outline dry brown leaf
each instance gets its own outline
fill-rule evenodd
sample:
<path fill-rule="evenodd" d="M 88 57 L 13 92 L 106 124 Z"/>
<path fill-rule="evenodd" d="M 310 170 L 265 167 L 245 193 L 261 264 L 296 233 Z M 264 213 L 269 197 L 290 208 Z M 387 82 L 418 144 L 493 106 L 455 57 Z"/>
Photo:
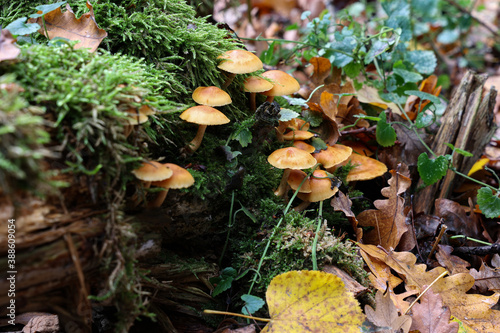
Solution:
<path fill-rule="evenodd" d="M 377 331 L 383 333 L 402 332 L 407 333 L 412 325 L 412 320 L 410 316 L 406 315 L 399 316 L 397 309 L 390 297 L 389 294 L 385 294 L 379 290 L 376 294 L 375 298 L 376 306 L 376 310 L 369 306 L 365 306 L 365 312 L 367 319 L 376 325 L 384 329 Z"/>
<path fill-rule="evenodd" d="M 409 230 L 405 222 L 406 218 L 404 214 L 404 200 L 400 195 L 408 189 L 411 184 L 411 180 L 391 169 L 392 177 L 388 182 L 390 186 L 382 189 L 381 193 L 389 199 L 383 200 L 377 200 L 373 203 L 377 209 L 366 210 L 360 213 L 357 217 L 360 226 L 372 226 L 374 229 L 366 233 L 363 238 L 365 243 L 379 245 L 386 249 L 396 248 L 403 234 Z"/>
<path fill-rule="evenodd" d="M 439 294 L 435 294 L 432 290 L 428 290 L 422 297 L 419 303 L 415 304 L 412 309 L 412 316 L 413 320 L 411 326 L 411 330 L 417 330 L 421 332 L 438 333 L 457 333 L 460 325 L 456 322 L 450 322 L 451 313 L 449 308 L 443 305 L 442 297 Z"/>
<path fill-rule="evenodd" d="M 310 78 L 313 85 L 316 87 L 321 85 L 324 84 L 325 79 L 330 75 L 332 69 L 331 64 L 329 60 L 323 57 L 312 57 L 309 62 L 313 66 L 314 70 L 314 71 Z"/>
<path fill-rule="evenodd" d="M 374 105 L 380 107 L 384 109 L 388 108 L 394 113 L 400 114 L 401 112 L 396 104 L 391 102 L 387 102 L 381 99 L 378 92 L 376 88 L 371 87 L 368 85 L 364 84 L 362 88 L 357 91 L 357 98 L 360 102 Z"/>
<path fill-rule="evenodd" d="M 95 20 L 92 6 L 88 0 L 86 4 L 90 11 L 83 14 L 78 20 L 68 4 L 66 6 L 66 10 L 63 14 L 60 7 L 44 15 L 46 25 L 49 39 L 52 39 L 56 37 L 66 38 L 72 41 L 77 40 L 81 42 L 75 45 L 75 49 L 84 48 L 89 48 L 91 52 L 94 52 L 98 47 L 102 40 L 107 36 L 107 32 L 104 30 L 99 28 Z M 45 30 L 43 27 L 42 17 L 39 17 L 35 20 L 30 20 L 31 23 L 35 22 L 42 26 L 42 28 L 38 31 L 45 36 Z"/>
<path fill-rule="evenodd" d="M 439 244 L 438 246 L 438 250 L 436 254 L 436 258 L 441 266 L 445 267 L 451 274 L 464 273 L 468 273 L 469 271 L 467 267 L 469 267 L 470 263 L 458 257 L 451 254 L 453 247 L 447 245 L 443 245 Z"/>
<path fill-rule="evenodd" d="M 0 35 L 0 61 L 9 60 L 15 59 L 20 53 L 20 49 L 15 45 L 14 44 L 15 40 L 9 30 L 2 29 Z"/>
<path fill-rule="evenodd" d="M 487 266 L 483 261 L 480 268 L 478 272 L 475 268 L 470 270 L 470 274 L 475 278 L 475 282 L 474 287 L 478 289 L 480 293 L 491 291 L 500 292 L 500 269 L 495 269 Z"/>
<path fill-rule="evenodd" d="M 335 211 L 342 211 L 351 223 L 351 227 L 352 226 L 356 233 L 356 241 L 360 241 L 363 235 L 363 230 L 360 228 L 358 228 L 358 222 L 354 214 L 351 209 L 352 205 L 352 201 L 343 192 L 339 191 L 337 195 L 331 200 L 331 205 Z"/>
<path fill-rule="evenodd" d="M 448 228 L 448 232 L 478 239 L 483 239 L 482 232 L 482 228 L 479 220 L 474 213 L 467 214 L 463 207 L 461 205 L 454 201 L 442 198 L 435 201 L 435 215 L 439 216 L 443 221 L 443 222 Z M 472 242 L 467 246 L 472 246 L 477 245 Z"/>

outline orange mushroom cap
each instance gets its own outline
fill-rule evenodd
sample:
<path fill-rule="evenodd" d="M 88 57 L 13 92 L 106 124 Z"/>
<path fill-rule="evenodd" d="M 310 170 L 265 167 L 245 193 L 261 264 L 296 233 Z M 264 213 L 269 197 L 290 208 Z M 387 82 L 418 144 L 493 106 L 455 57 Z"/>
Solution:
<path fill-rule="evenodd" d="M 347 160 L 341 163 L 334 168 L 345 165 L 349 162 L 355 166 L 348 174 L 346 178 L 347 181 L 369 180 L 383 175 L 387 171 L 387 167 L 385 164 L 374 159 L 363 155 L 356 154 L 352 154 Z"/>
<path fill-rule="evenodd" d="M 233 50 L 227 51 L 223 54 L 217 57 L 217 58 L 222 60 L 218 67 L 219 68 L 227 72 L 235 74 L 242 74 L 254 72 L 258 70 L 263 68 L 262 62 L 256 55 L 251 52 L 242 49 Z"/>
<path fill-rule="evenodd" d="M 263 93 L 264 95 L 269 96 L 281 96 L 288 95 L 292 94 L 296 92 L 301 88 L 297 80 L 287 73 L 280 70 L 271 70 L 263 73 L 262 76 L 272 80 L 274 84 L 273 88 Z"/>
<path fill-rule="evenodd" d="M 300 130 L 293 130 L 284 134 L 283 137 L 284 140 L 306 140 L 311 138 L 314 137 L 314 133 L 308 131 Z"/>
<path fill-rule="evenodd" d="M 137 178 L 143 181 L 159 181 L 167 179 L 173 175 L 173 170 L 166 166 L 158 162 L 152 161 L 142 162 L 142 166 L 138 168 L 131 171 Z"/>
<path fill-rule="evenodd" d="M 297 148 L 301 149 L 309 153 L 313 153 L 316 150 L 315 147 L 305 142 L 300 140 L 297 140 L 293 142 L 293 146 Z"/>
<path fill-rule="evenodd" d="M 319 152 L 311 154 L 317 161 L 317 162 L 322 164 L 324 168 L 329 168 L 334 166 L 346 160 L 351 156 L 352 152 L 352 148 L 343 145 L 337 144 L 332 145 L 334 146 L 328 146 L 326 150 L 322 150 Z"/>
<path fill-rule="evenodd" d="M 310 153 L 295 147 L 285 147 L 287 148 L 282 148 L 275 151 L 268 156 L 268 162 L 272 165 L 277 168 L 284 169 L 305 169 L 313 167 L 317 163 Z"/>
<path fill-rule="evenodd" d="M 175 164 L 171 163 L 162 164 L 171 169 L 173 172 L 171 177 L 165 180 L 152 182 L 152 185 L 159 187 L 171 189 L 176 189 L 185 188 L 189 187 L 194 184 L 194 180 L 193 176 L 189 172 L 189 171 Z"/>
<path fill-rule="evenodd" d="M 199 104 L 206 105 L 214 107 L 215 106 L 221 106 L 233 103 L 232 102 L 230 95 L 223 90 L 217 87 L 213 86 L 207 87 L 200 87 L 196 88 L 192 94 L 192 97 L 195 102 Z"/>
<path fill-rule="evenodd" d="M 266 91 L 272 89 L 273 85 L 272 83 L 262 78 L 255 76 L 250 76 L 245 79 L 243 87 L 245 92 L 258 93 Z"/>
<path fill-rule="evenodd" d="M 287 182 L 294 191 L 298 189 L 301 183 L 302 183 L 302 185 L 299 190 L 299 193 L 310 193 L 311 191 L 310 183 L 309 179 L 304 171 L 300 170 L 291 170 L 288 177 Z M 304 180 L 305 177 L 305 182 Z M 303 183 L 301 182 L 304 181 Z"/>
<path fill-rule="evenodd" d="M 186 109 L 180 116 L 180 118 L 188 122 L 189 122 L 201 125 L 219 125 L 228 123 L 230 120 L 223 113 L 216 109 L 210 106 L 203 105 L 199 105 Z"/>
<path fill-rule="evenodd" d="M 325 200 L 332 197 L 338 191 L 338 187 L 333 187 L 331 179 L 327 175 L 326 171 L 318 169 L 314 171 L 312 177 L 309 178 L 311 191 L 310 193 L 301 193 L 299 192 L 297 196 L 301 199 L 305 201 L 312 202 L 317 202 Z"/>

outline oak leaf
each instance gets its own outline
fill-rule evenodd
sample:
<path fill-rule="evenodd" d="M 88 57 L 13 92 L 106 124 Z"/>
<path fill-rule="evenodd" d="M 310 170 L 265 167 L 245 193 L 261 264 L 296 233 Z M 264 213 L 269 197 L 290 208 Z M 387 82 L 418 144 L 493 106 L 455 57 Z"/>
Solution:
<path fill-rule="evenodd" d="M 292 271 L 276 276 L 271 282 L 266 293 L 266 298 L 269 309 L 271 320 L 262 331 L 262 333 L 277 332 L 302 332 L 306 331 L 315 332 L 359 332 L 364 320 L 364 316 L 358 303 L 351 293 L 347 292 L 341 279 L 333 274 L 316 271 Z"/>
<path fill-rule="evenodd" d="M 90 12 L 84 13 L 78 20 L 68 4 L 66 4 L 66 10 L 63 14 L 60 7 L 54 10 L 49 12 L 44 15 L 45 22 L 48 34 L 47 38 L 52 39 L 58 37 L 67 39 L 72 41 L 79 40 L 80 42 L 74 46 L 75 49 L 84 48 L 89 48 L 91 52 L 94 52 L 98 47 L 102 40 L 107 36 L 107 32 L 104 30 L 99 28 L 95 20 L 92 6 L 88 0 L 86 4 Z M 39 17 L 34 20 L 30 19 L 31 23 L 37 22 L 42 27 L 39 31 L 41 34 L 46 35 L 45 30 L 43 27 L 42 17 Z"/>
<path fill-rule="evenodd" d="M 365 243 L 379 245 L 386 249 L 396 248 L 403 234 L 409 230 L 406 224 L 406 218 L 404 212 L 404 200 L 400 195 L 408 189 L 411 183 L 409 178 L 391 169 L 392 178 L 388 181 L 390 186 L 382 189 L 381 193 L 388 199 L 384 200 L 377 200 L 373 203 L 377 209 L 366 210 L 360 213 L 357 217 L 360 226 L 370 226 L 375 228 L 364 234 L 363 239 Z"/>
<path fill-rule="evenodd" d="M 495 269 L 487 266 L 483 261 L 479 270 L 473 269 L 470 270 L 470 274 L 475 278 L 475 282 L 474 287 L 478 289 L 482 293 L 489 291 L 500 291 L 500 269 Z"/>
<path fill-rule="evenodd" d="M 383 333 L 402 332 L 407 333 L 412 325 L 412 320 L 410 316 L 406 315 L 399 316 L 397 309 L 390 297 L 389 294 L 385 294 L 379 290 L 375 296 L 376 310 L 369 306 L 365 306 L 365 312 L 368 320 L 384 329 L 377 331 Z"/>
<path fill-rule="evenodd" d="M 421 332 L 438 333 L 457 333 L 460 325 L 456 322 L 450 322 L 451 313 L 449 308 L 443 305 L 442 297 L 431 290 L 427 290 L 421 298 L 420 303 L 415 304 L 412 309 L 412 314 L 413 322 L 412 320 L 411 330 L 417 330 Z"/>

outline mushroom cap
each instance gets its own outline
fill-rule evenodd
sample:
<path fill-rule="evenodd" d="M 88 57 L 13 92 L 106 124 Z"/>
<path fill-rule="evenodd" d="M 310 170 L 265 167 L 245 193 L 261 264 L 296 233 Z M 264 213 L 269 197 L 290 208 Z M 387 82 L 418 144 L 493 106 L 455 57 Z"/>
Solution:
<path fill-rule="evenodd" d="M 385 164 L 374 159 L 363 155 L 356 154 L 352 154 L 348 159 L 337 166 L 346 165 L 350 161 L 352 165 L 356 165 L 348 174 L 346 178 L 347 181 L 368 180 L 381 176 L 387 171 L 387 167 Z"/>
<path fill-rule="evenodd" d="M 138 168 L 131 171 L 135 176 L 137 178 L 143 181 L 159 181 L 167 179 L 173 175 L 173 170 L 166 166 L 158 162 L 152 161 L 142 162 L 142 166 Z"/>
<path fill-rule="evenodd" d="M 310 123 L 305 121 L 305 120 L 298 118 L 293 118 L 288 122 L 288 126 L 297 130 L 302 130 L 307 131 L 310 127 Z"/>
<path fill-rule="evenodd" d="M 131 109 L 127 111 L 128 116 L 126 118 L 129 124 L 132 125 L 136 125 L 144 123 L 148 121 L 148 116 L 144 114 L 139 111 L 139 113 L 133 108 L 131 108 Z"/>
<path fill-rule="evenodd" d="M 272 165 L 277 168 L 284 169 L 305 169 L 313 167 L 317 163 L 310 153 L 295 147 L 285 147 L 287 148 L 282 148 L 275 151 L 268 156 L 268 162 Z"/>
<path fill-rule="evenodd" d="M 144 104 L 139 108 L 139 113 L 147 116 L 152 115 L 156 113 L 156 111 L 149 106 L 150 105 Z"/>
<path fill-rule="evenodd" d="M 309 153 L 313 153 L 316 150 L 315 147 L 305 142 L 300 140 L 297 140 L 293 142 L 293 146 L 297 148 L 301 149 Z"/>
<path fill-rule="evenodd" d="M 232 102 L 230 95 L 223 90 L 217 87 L 213 86 L 209 86 L 207 87 L 200 87 L 196 88 L 192 94 L 192 97 L 195 102 L 199 104 L 206 105 L 214 107 L 215 106 L 221 106 L 233 103 Z"/>
<path fill-rule="evenodd" d="M 171 169 L 173 172 L 171 177 L 167 179 L 160 181 L 152 182 L 152 185 L 168 189 L 176 189 L 185 188 L 189 187 L 193 185 L 195 181 L 193 177 L 189 172 L 189 171 L 175 164 L 169 163 L 162 164 Z"/>
<path fill-rule="evenodd" d="M 329 168 L 334 166 L 347 160 L 352 153 L 352 148 L 347 146 L 338 144 L 334 144 L 333 146 L 328 146 L 326 150 L 322 150 L 319 152 L 311 154 L 317 161 L 317 162 L 322 164 L 324 168 Z"/>
<path fill-rule="evenodd" d="M 267 91 L 273 88 L 273 84 L 270 82 L 266 80 L 256 76 L 250 76 L 245 79 L 244 86 L 244 90 L 245 92 L 258 93 L 262 92 Z"/>
<path fill-rule="evenodd" d="M 301 170 L 290 170 L 289 176 L 288 177 L 287 182 L 294 191 L 297 190 L 297 189 L 304 179 L 305 177 L 306 179 L 300 188 L 299 193 L 310 193 L 311 191 L 310 182 L 305 172 Z"/>
<path fill-rule="evenodd" d="M 235 74 L 242 74 L 254 72 L 258 70 L 263 68 L 262 62 L 256 55 L 251 52 L 245 50 L 239 49 L 227 51 L 216 58 L 223 60 L 217 67 L 227 72 Z"/>
<path fill-rule="evenodd" d="M 288 95 L 292 94 L 296 92 L 301 88 L 297 80 L 287 73 L 283 71 L 279 70 L 271 70 L 263 73 L 262 76 L 272 80 L 274 84 L 273 88 L 263 93 L 264 95 L 269 96 L 281 96 Z"/>
<path fill-rule="evenodd" d="M 306 140 L 311 138 L 314 137 L 314 133 L 308 131 L 302 130 L 293 130 L 288 132 L 283 135 L 283 139 L 288 140 Z"/>
<path fill-rule="evenodd" d="M 189 122 L 201 125 L 219 125 L 228 123 L 230 120 L 223 113 L 216 109 L 210 106 L 203 105 L 199 105 L 186 109 L 180 116 L 180 118 L 188 122 Z"/>
<path fill-rule="evenodd" d="M 310 183 L 311 191 L 310 193 L 301 193 L 299 192 L 297 196 L 301 199 L 305 201 L 313 202 L 317 202 L 325 200 L 333 196 L 338 190 L 337 186 L 332 188 L 332 182 L 330 178 L 324 178 L 328 177 L 326 171 L 318 169 L 314 171 L 312 177 L 309 178 Z"/>

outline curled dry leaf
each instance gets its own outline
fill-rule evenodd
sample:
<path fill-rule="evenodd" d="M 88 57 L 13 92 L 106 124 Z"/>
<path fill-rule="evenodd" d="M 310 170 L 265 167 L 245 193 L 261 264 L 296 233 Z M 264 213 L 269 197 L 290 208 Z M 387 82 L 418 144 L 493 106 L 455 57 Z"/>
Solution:
<path fill-rule="evenodd" d="M 390 297 L 389 294 L 385 294 L 379 290 L 375 295 L 376 310 L 366 304 L 365 308 L 365 312 L 368 320 L 380 327 L 386 328 L 378 331 L 384 333 L 401 332 L 408 333 L 412 324 L 412 319 L 410 316 L 406 315 L 399 316 L 397 309 Z"/>
<path fill-rule="evenodd" d="M 445 267 L 452 275 L 458 273 L 467 273 L 470 271 L 466 268 L 470 266 L 470 263 L 456 256 L 452 255 L 453 247 L 447 245 L 443 245 L 439 244 L 438 246 L 438 250 L 436 254 L 436 258 L 441 266 Z"/>
<path fill-rule="evenodd" d="M 56 37 L 66 38 L 72 41 L 77 40 L 81 42 L 75 45 L 75 49 L 84 48 L 89 48 L 91 52 L 94 52 L 98 47 L 102 40 L 107 36 L 107 32 L 104 30 L 99 28 L 95 20 L 92 6 L 88 0 L 86 4 L 89 9 L 89 13 L 84 13 L 78 20 L 68 4 L 66 6 L 67 10 L 63 13 L 60 7 L 44 15 L 45 22 L 47 29 L 49 39 L 52 39 Z M 35 19 L 30 19 L 31 23 L 37 22 L 42 28 L 38 31 L 45 36 L 45 29 L 43 28 L 42 17 L 39 17 Z"/>
<path fill-rule="evenodd" d="M 15 40 L 9 30 L 2 29 L 0 35 L 0 61 L 9 60 L 15 59 L 20 53 L 20 49 L 15 45 L 14 44 Z"/>
<path fill-rule="evenodd" d="M 490 268 L 492 267 L 487 266 L 483 261 L 480 268 L 478 272 L 475 268 L 470 270 L 470 274 L 475 278 L 475 282 L 474 287 L 478 289 L 480 293 L 488 292 L 489 291 L 500 292 L 500 269 Z"/>

